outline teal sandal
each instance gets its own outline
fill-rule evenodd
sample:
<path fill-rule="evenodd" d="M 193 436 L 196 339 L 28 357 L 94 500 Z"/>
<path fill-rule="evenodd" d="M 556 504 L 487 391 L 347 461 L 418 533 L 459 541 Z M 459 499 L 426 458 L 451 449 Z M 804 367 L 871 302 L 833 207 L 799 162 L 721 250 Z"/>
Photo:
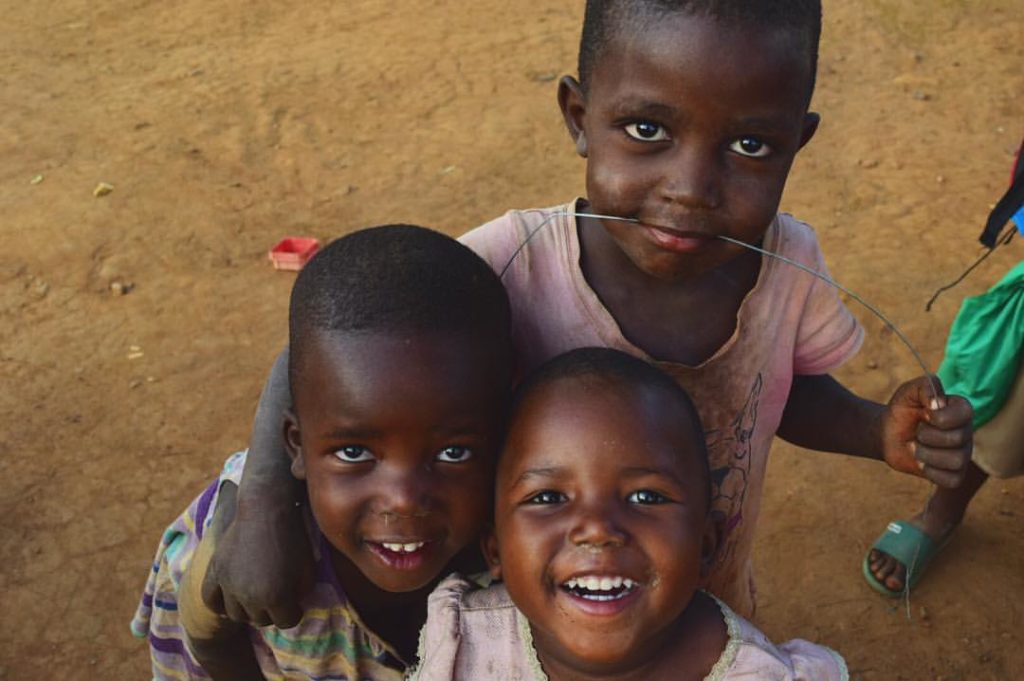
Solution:
<path fill-rule="evenodd" d="M 875 577 L 870 568 L 870 549 L 865 556 L 862 565 L 862 571 L 865 579 L 872 588 L 882 594 L 891 597 L 901 597 L 906 590 L 914 588 L 921 578 L 930 562 L 946 545 L 952 532 L 952 527 L 941 542 L 937 542 L 911 523 L 904 521 L 893 521 L 887 526 L 886 530 L 872 545 L 871 550 L 877 550 L 887 554 L 906 567 L 906 576 L 904 590 L 893 591 Z"/>

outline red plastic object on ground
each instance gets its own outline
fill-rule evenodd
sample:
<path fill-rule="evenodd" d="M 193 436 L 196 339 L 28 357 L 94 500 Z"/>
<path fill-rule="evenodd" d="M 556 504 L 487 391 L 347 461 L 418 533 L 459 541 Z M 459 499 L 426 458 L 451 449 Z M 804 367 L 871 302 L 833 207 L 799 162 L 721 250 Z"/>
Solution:
<path fill-rule="evenodd" d="M 284 237 L 269 251 L 268 256 L 277 270 L 300 270 L 317 251 L 319 247 L 319 242 L 316 238 L 304 237 Z"/>

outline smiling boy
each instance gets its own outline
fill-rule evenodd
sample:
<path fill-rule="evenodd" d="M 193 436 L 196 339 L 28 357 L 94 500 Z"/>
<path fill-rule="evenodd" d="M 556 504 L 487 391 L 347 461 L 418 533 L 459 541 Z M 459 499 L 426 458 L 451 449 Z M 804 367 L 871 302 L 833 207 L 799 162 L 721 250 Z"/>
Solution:
<path fill-rule="evenodd" d="M 286 626 L 252 627 L 212 613 L 199 597 L 211 552 L 236 509 L 234 491 L 248 462 L 244 452 L 230 458 L 222 475 L 165 531 L 132 628 L 135 634 L 149 639 L 154 679 L 358 679 L 362 681 L 398 681 L 415 657 L 417 634 L 425 619 L 427 595 L 449 571 L 481 569 L 478 535 L 491 514 L 494 461 L 512 370 L 507 297 L 497 277 L 474 253 L 445 235 L 409 225 L 393 225 L 359 231 L 325 246 L 301 271 L 293 288 L 289 316 L 288 383 L 295 402 L 279 420 L 294 477 L 306 489 L 308 505 L 299 501 L 287 510 L 314 549 L 313 587 L 300 599 L 298 620 Z M 258 562 L 259 545 L 238 548 L 240 561 Z M 308 555 L 284 557 L 306 563 Z"/>

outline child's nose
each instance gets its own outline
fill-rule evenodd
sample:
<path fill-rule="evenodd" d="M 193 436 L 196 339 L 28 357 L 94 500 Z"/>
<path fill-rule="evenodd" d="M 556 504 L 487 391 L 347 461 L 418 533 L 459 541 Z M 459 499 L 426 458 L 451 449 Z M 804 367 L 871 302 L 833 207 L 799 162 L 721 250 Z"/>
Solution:
<path fill-rule="evenodd" d="M 706 148 L 701 144 L 679 145 L 673 154 L 666 156 L 662 182 L 659 187 L 662 198 L 669 202 L 693 210 L 710 210 L 718 207 L 720 203 L 720 161 L 714 149 Z"/>
<path fill-rule="evenodd" d="M 627 535 L 611 516 L 605 512 L 598 512 L 586 510 L 581 510 L 574 519 L 568 538 L 571 543 L 578 547 L 596 549 L 621 546 L 625 544 Z"/>
<path fill-rule="evenodd" d="M 378 502 L 377 506 L 381 514 L 395 518 L 423 516 L 429 512 L 428 485 L 424 479 L 424 474 L 420 471 L 415 474 L 401 474 L 392 476 L 378 491 Z"/>

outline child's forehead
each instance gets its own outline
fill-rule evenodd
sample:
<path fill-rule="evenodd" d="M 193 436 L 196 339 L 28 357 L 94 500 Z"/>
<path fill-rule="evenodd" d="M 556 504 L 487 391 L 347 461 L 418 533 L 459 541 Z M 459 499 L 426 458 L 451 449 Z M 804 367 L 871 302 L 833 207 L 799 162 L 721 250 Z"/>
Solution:
<path fill-rule="evenodd" d="M 499 339 L 487 329 L 470 327 L 441 326 L 398 326 L 390 328 L 368 329 L 332 329 L 312 327 L 302 334 L 301 344 L 308 347 L 310 356 L 322 362 L 332 359 L 349 360 L 354 363 L 375 362 L 382 356 L 394 362 L 414 361 L 418 357 L 444 348 L 452 353 L 464 353 L 469 362 L 479 353 L 471 350 L 501 347 Z"/>
<path fill-rule="evenodd" d="M 292 348 L 293 358 L 298 360 L 299 370 L 291 376 L 301 384 L 293 387 L 293 394 L 309 388 L 320 393 L 336 385 L 341 388 L 374 384 L 399 390 L 411 382 L 432 382 L 449 389 L 480 392 L 504 392 L 508 387 L 501 381 L 489 344 L 483 343 L 480 334 L 470 331 L 436 329 L 428 330 L 347 331 L 312 329 L 302 337 L 299 348 Z"/>
<path fill-rule="evenodd" d="M 812 86 L 816 50 L 807 31 L 794 26 L 760 25 L 746 21 L 717 18 L 691 12 L 657 12 L 640 10 L 633 21 L 621 21 L 610 27 L 595 55 L 596 59 L 589 75 L 591 79 L 599 78 L 606 59 L 620 60 L 624 54 L 639 55 L 657 63 L 672 63 L 685 60 L 689 67 L 713 68 L 725 58 L 763 66 L 770 61 L 787 70 L 792 77 L 800 77 L 808 80 L 808 89 Z M 705 55 L 707 59 L 692 59 L 696 56 Z"/>
<path fill-rule="evenodd" d="M 612 456 L 627 449 L 633 461 L 663 459 L 675 469 L 699 465 L 697 455 L 701 434 L 684 407 L 658 387 L 624 381 L 597 375 L 578 375 L 559 378 L 537 387 L 520 404 L 511 422 L 507 465 L 516 468 L 532 466 L 539 459 L 549 458 L 554 446 L 564 452 L 566 463 L 588 467 L 605 454 Z M 581 438 L 592 436 L 608 446 L 583 451 Z M 665 451 L 671 451 L 671 457 L 664 457 Z M 657 443 L 665 443 L 669 447 L 659 447 Z"/>

